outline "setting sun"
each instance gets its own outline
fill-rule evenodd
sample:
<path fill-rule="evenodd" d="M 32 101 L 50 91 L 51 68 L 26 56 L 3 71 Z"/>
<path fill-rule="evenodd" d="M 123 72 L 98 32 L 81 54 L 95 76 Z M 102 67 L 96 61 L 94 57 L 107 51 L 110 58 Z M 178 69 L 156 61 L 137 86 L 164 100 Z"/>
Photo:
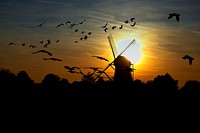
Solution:
<path fill-rule="evenodd" d="M 139 62 L 142 58 L 142 54 L 140 49 L 140 45 L 136 40 L 122 55 L 126 57 L 127 59 L 131 61 L 132 64 L 135 64 Z M 122 52 L 131 42 L 133 40 L 124 40 L 120 41 L 117 45 L 117 52 L 118 54 Z"/>
<path fill-rule="evenodd" d="M 154 83 L 149 81 L 153 81 L 157 76 L 169 74 L 178 82 L 178 88 L 184 87 L 187 82 L 191 80 L 200 80 L 200 24 L 199 26 L 200 19 L 199 15 L 200 11 L 200 0 L 182 0 L 180 3 L 179 0 L 174 0 L 172 5 L 171 0 L 160 1 L 152 0 L 108 0 L 110 1 L 102 0 L 85 1 L 81 0 L 33 0 L 29 1 L 11 0 L 2 0 L 0 3 L 1 6 L 0 11 L 1 16 L 0 23 L 0 70 L 7 70 L 20 79 L 24 77 L 28 77 L 24 72 L 26 72 L 37 86 L 44 81 L 50 73 L 50 80 L 53 73 L 57 76 L 56 80 L 64 80 L 62 84 L 66 81 L 78 87 L 77 90 L 81 90 L 82 81 L 91 81 L 95 86 L 96 93 L 96 84 L 106 81 L 106 85 L 116 81 L 120 77 L 121 82 L 128 81 L 131 74 L 133 81 L 140 80 L 144 83 Z M 1 83 L 4 78 L 4 73 L 0 74 L 0 88 Z M 43 85 L 36 88 L 44 91 Z M 13 84 L 8 81 L 8 85 Z M 182 58 L 186 56 L 191 58 Z M 121 74 L 117 76 L 116 72 Z M 102 87 L 107 91 L 106 87 Z"/>

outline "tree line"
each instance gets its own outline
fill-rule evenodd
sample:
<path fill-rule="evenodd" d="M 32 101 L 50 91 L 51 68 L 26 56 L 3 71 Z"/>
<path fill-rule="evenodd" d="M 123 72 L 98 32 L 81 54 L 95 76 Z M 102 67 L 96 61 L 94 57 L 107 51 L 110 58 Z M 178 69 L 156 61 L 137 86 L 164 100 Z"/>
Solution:
<path fill-rule="evenodd" d="M 82 97 L 94 96 L 96 97 L 101 96 L 105 97 L 110 96 L 128 96 L 132 97 L 153 96 L 175 97 L 194 96 L 200 96 L 200 82 L 196 80 L 191 80 L 187 81 L 183 87 L 179 88 L 178 85 L 178 80 L 173 79 L 167 72 L 165 75 L 158 75 L 152 80 L 146 82 L 140 81 L 142 80 L 137 79 L 131 82 L 122 83 L 113 81 L 108 81 L 101 78 L 94 82 L 92 79 L 93 78 L 87 79 L 84 76 L 81 81 L 74 81 L 71 83 L 66 78 L 61 78 L 57 75 L 50 73 L 45 76 L 41 83 L 35 83 L 29 76 L 26 71 L 21 71 L 16 74 L 12 73 L 9 69 L 0 69 L 0 91 L 1 91 L 0 95 L 6 97 L 4 96 L 11 97 L 69 97 L 84 96 Z"/>

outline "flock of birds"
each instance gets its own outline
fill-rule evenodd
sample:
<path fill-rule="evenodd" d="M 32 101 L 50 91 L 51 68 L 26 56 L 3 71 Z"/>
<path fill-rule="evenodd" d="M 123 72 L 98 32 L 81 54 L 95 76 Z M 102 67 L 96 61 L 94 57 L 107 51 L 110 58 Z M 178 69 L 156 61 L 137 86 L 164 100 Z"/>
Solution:
<path fill-rule="evenodd" d="M 126 20 L 125 19 L 124 24 L 128 25 L 126 24 L 130 24 L 131 27 L 134 27 L 136 24 L 135 18 L 130 18 L 130 20 Z M 104 29 L 104 32 L 107 32 L 109 30 L 108 23 L 107 23 L 104 25 L 100 27 Z M 117 28 L 121 30 L 122 28 L 123 30 L 124 25 L 122 24 L 118 27 L 115 25 L 111 27 L 112 30 L 117 29 Z"/>
<path fill-rule="evenodd" d="M 79 39 L 74 42 L 79 44 L 79 40 L 86 40 L 92 35 L 92 32 L 90 31 L 80 30 L 80 29 L 76 27 L 85 23 L 86 19 L 82 20 L 84 21 L 78 22 L 74 22 L 68 21 L 64 23 L 60 23 L 55 27 L 58 28 L 59 28 L 63 26 L 67 26 L 70 29 L 75 31 L 73 32 L 78 32 L 82 35 Z M 70 73 L 75 73 L 83 75 L 83 77 L 88 78 L 92 76 L 93 74 L 98 73 L 104 73 L 110 80 L 110 78 L 105 72 L 100 70 L 102 68 L 96 67 L 85 67 L 85 68 L 93 70 L 93 72 L 92 73 L 84 74 L 80 69 L 82 68 L 74 66 L 72 67 L 68 66 L 64 66 L 65 69 Z M 111 25 L 111 27 L 110 27 L 108 22 L 107 21 L 104 25 L 100 26 L 106 34 L 108 31 L 109 30 L 113 30 L 117 29 L 122 30 L 124 27 L 124 25 L 128 25 L 132 27 L 134 27 L 136 24 L 135 18 L 133 17 L 131 18 L 126 20 L 119 26 L 115 25 Z M 53 55 L 52 53 L 44 49 L 41 49 L 33 52 L 31 53 L 34 54 L 42 53 L 46 54 L 51 57 L 49 58 L 43 58 L 43 60 L 62 61 L 64 61 L 61 59 L 52 57 Z M 45 41 L 43 40 L 37 42 L 41 44 L 42 44 L 44 48 L 48 48 L 48 47 L 52 42 L 51 38 Z M 170 13 L 168 17 L 168 19 L 170 19 L 175 18 L 178 23 L 180 20 L 180 14 L 174 13 Z M 185 60 L 187 60 L 189 61 L 189 65 L 191 65 L 194 58 L 188 55 L 183 56 L 185 57 L 181 57 Z M 109 62 L 109 60 L 103 57 L 94 55 L 95 56 L 91 56 L 100 60 L 105 60 L 103 61 Z M 47 23 L 45 22 L 42 23 L 36 26 L 37 27 L 41 27 Z M 8 44 L 8 46 L 13 45 L 17 45 L 16 43 L 12 42 Z M 30 44 L 32 45 L 29 45 L 30 48 L 36 48 L 36 45 Z M 130 68 L 126 68 L 127 71 L 132 71 L 134 70 Z M 22 43 L 21 46 L 26 46 L 26 43 Z M 61 40 L 55 40 L 55 43 L 57 43 Z"/>
<path fill-rule="evenodd" d="M 86 19 L 82 20 L 84 21 L 78 22 L 74 22 L 68 21 L 64 23 L 63 22 L 56 25 L 56 28 L 60 28 L 64 26 L 66 27 L 66 26 L 71 30 L 77 33 L 80 33 L 81 35 L 79 39 L 74 42 L 79 44 L 79 40 L 86 40 L 92 35 L 92 33 L 91 31 L 81 30 L 80 31 L 79 26 L 85 23 Z M 100 70 L 102 68 L 96 67 L 85 67 L 86 69 L 90 69 L 94 71 L 91 73 L 85 74 L 81 71 L 79 67 L 74 67 L 64 66 L 65 69 L 67 69 L 67 72 L 72 73 L 82 74 L 86 79 L 86 77 L 88 78 L 92 76 L 93 74 L 98 73 L 104 73 L 110 80 L 110 78 L 105 72 Z M 113 30 L 117 29 L 122 30 L 124 26 L 130 24 L 131 27 L 134 27 L 136 24 L 135 18 L 132 18 L 128 19 L 123 22 L 125 24 L 121 24 L 120 26 L 108 24 L 110 23 L 107 22 L 105 25 L 99 27 L 103 29 L 103 31 L 107 33 L 109 29 Z M 51 57 L 49 58 L 43 58 L 43 60 L 61 61 L 63 61 L 63 60 L 58 58 L 52 57 L 53 55 L 52 53 L 44 49 L 42 49 L 32 52 L 32 54 L 37 54 L 42 53 L 47 55 Z M 51 39 L 47 39 L 46 42 L 43 40 L 38 41 L 38 43 L 42 44 L 44 48 L 48 48 L 51 43 L 52 45 L 52 42 L 57 43 L 61 40 L 57 40 L 53 41 Z M 91 57 L 93 57 L 104 61 L 109 62 L 109 60 L 105 58 L 100 56 L 95 55 Z M 35 26 L 37 27 L 41 27 L 45 25 L 46 23 L 47 22 L 43 22 L 38 25 Z M 32 44 L 28 46 L 31 48 L 37 48 L 37 46 Z M 12 45 L 16 45 L 18 44 L 12 42 L 8 44 L 8 46 Z M 23 42 L 22 46 L 26 46 L 28 44 L 24 43 Z M 110 25 L 111 25 L 111 29 L 110 26 Z M 78 70 L 80 71 L 77 71 Z M 89 75 L 91 76 L 88 76 Z"/>

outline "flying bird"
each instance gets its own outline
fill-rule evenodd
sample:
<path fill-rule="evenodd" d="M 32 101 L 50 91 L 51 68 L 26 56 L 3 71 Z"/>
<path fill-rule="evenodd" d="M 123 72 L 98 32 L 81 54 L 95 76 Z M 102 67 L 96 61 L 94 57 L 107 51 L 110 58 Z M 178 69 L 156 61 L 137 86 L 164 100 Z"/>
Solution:
<path fill-rule="evenodd" d="M 175 13 L 171 13 L 170 15 L 169 13 L 168 19 L 172 19 L 170 18 L 175 17 L 178 23 L 180 19 L 180 14 Z"/>
<path fill-rule="evenodd" d="M 47 60 L 58 61 L 63 61 L 63 60 L 56 58 L 43 58 L 43 60 Z"/>
<path fill-rule="evenodd" d="M 136 22 L 135 22 L 131 25 L 130 26 L 134 27 L 136 24 Z"/>
<path fill-rule="evenodd" d="M 42 44 L 43 44 L 43 41 L 38 41 Z"/>
<path fill-rule="evenodd" d="M 129 23 L 128 20 L 125 20 L 124 22 L 125 24 Z"/>
<path fill-rule="evenodd" d="M 93 73 L 87 72 L 89 73 L 85 74 L 81 71 L 80 70 L 80 74 L 82 74 L 84 78 L 89 79 L 91 78 L 94 73 L 93 71 Z"/>
<path fill-rule="evenodd" d="M 45 53 L 51 56 L 52 56 L 52 53 L 49 52 L 45 50 L 39 50 L 37 51 L 32 53 L 32 54 L 41 53 L 39 52 L 44 53 Z"/>
<path fill-rule="evenodd" d="M 107 23 L 103 26 L 100 27 L 105 28 L 107 28 L 105 27 L 109 24 Z"/>
<path fill-rule="evenodd" d="M 37 47 L 35 45 L 31 45 L 28 47 L 35 48 Z"/>
<path fill-rule="evenodd" d="M 35 27 L 40 27 L 44 25 L 46 22 L 44 22 L 40 24 Z"/>
<path fill-rule="evenodd" d="M 105 28 L 104 31 L 107 32 L 108 28 Z"/>
<path fill-rule="evenodd" d="M 114 26 L 111 28 L 114 29 L 118 27 Z"/>
<path fill-rule="evenodd" d="M 59 40 L 56 40 L 56 42 L 59 42 Z"/>
<path fill-rule="evenodd" d="M 61 26 L 65 24 L 61 23 L 57 25 L 56 28 L 57 28 Z"/>
<path fill-rule="evenodd" d="M 122 24 L 119 28 L 119 29 L 123 29 L 123 25 Z"/>
<path fill-rule="evenodd" d="M 88 35 L 91 35 L 92 33 L 93 32 L 88 32 Z"/>
<path fill-rule="evenodd" d="M 78 24 L 84 24 L 82 23 L 86 20 L 84 19 L 83 21 Z"/>
<path fill-rule="evenodd" d="M 86 35 L 85 34 L 84 39 L 87 40 L 88 36 Z"/>
<path fill-rule="evenodd" d="M 91 57 L 95 57 L 101 60 L 104 60 L 108 62 L 109 60 L 103 57 L 99 56 L 93 56 Z"/>
<path fill-rule="evenodd" d="M 16 45 L 16 43 L 12 43 L 12 42 L 8 44 L 8 46 L 12 45 Z"/>
<path fill-rule="evenodd" d="M 66 66 L 63 67 L 69 71 L 67 72 L 69 72 L 73 73 L 75 69 L 79 69 L 81 68 L 74 66 L 72 67 Z"/>
<path fill-rule="evenodd" d="M 66 25 L 69 23 L 70 24 L 72 22 L 68 21 L 67 20 Z"/>
<path fill-rule="evenodd" d="M 134 18 L 129 19 L 131 20 L 132 23 L 135 19 L 136 18 Z"/>
<path fill-rule="evenodd" d="M 49 44 L 47 42 L 43 47 L 47 48 Z"/>
<path fill-rule="evenodd" d="M 188 55 L 184 55 L 186 56 L 182 57 L 184 60 L 187 59 L 189 60 L 189 65 L 191 65 L 193 60 L 194 60 L 194 58 Z"/>
<path fill-rule="evenodd" d="M 25 43 L 23 43 L 22 46 L 25 46 Z"/>
<path fill-rule="evenodd" d="M 76 25 L 79 25 L 75 22 L 73 23 L 72 24 L 67 27 L 71 29 Z"/>

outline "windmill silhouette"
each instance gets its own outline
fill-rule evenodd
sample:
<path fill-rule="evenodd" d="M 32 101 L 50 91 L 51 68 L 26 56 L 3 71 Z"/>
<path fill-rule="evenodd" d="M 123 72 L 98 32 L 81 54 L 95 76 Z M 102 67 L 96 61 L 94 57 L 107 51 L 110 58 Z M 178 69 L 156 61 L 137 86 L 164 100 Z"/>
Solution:
<path fill-rule="evenodd" d="M 131 62 L 125 57 L 121 55 L 133 44 L 134 41 L 135 43 L 135 39 L 133 39 L 130 43 L 121 53 L 117 54 L 117 50 L 116 45 L 115 45 L 111 34 L 110 36 L 109 34 L 108 39 L 109 43 L 111 48 L 114 59 L 112 62 L 108 64 L 96 78 L 94 78 L 94 80 L 98 79 L 102 73 L 104 73 L 108 68 L 113 66 L 113 64 L 115 68 L 113 69 L 115 70 L 114 77 L 114 81 L 118 82 L 119 83 L 125 83 L 133 81 L 133 79 L 131 73 L 132 72 L 134 71 L 127 71 L 127 67 L 130 68 L 131 64 L 132 66 Z"/>

